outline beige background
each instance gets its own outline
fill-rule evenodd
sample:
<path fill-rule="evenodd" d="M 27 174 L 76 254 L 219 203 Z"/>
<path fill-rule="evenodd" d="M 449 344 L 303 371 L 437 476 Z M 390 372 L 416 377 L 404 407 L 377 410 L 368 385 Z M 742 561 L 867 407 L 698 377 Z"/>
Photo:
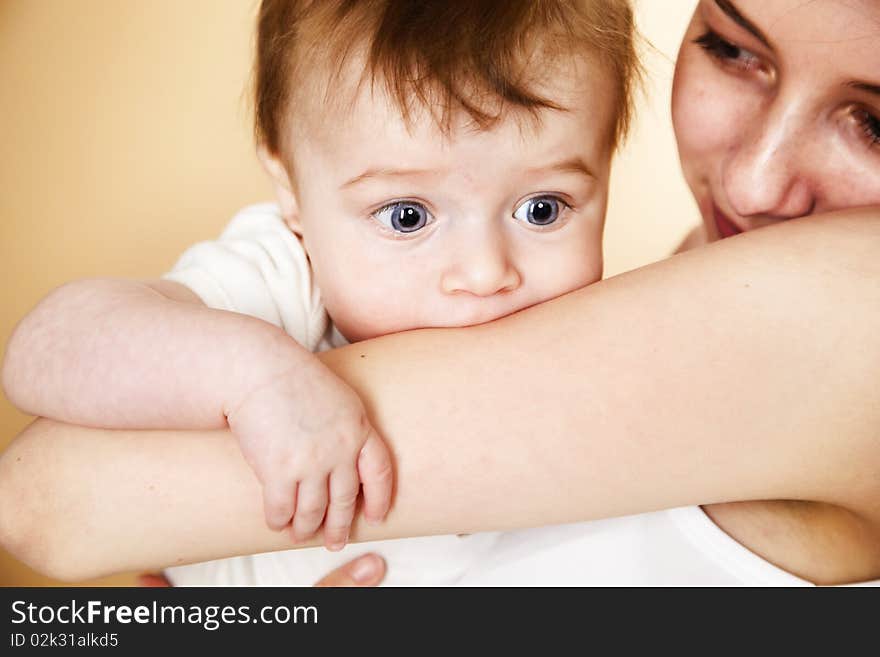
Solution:
<path fill-rule="evenodd" d="M 0 5 L 0 146 L 0 276 L 4 282 L 0 310 L 0 345 L 4 346 L 16 322 L 53 288 L 72 279 L 93 276 L 148 278 L 166 271 L 188 244 L 216 236 L 237 208 L 270 197 L 270 191 L 252 151 L 247 90 L 256 0 L 154 0 L 149 3 L 113 0 L 4 0 Z M 697 215 L 680 175 L 668 113 L 673 58 L 696 0 L 641 0 L 638 6 L 640 27 L 658 50 L 648 52 L 649 83 L 634 136 L 616 163 L 606 238 L 606 272 L 610 275 L 659 259 L 672 250 Z M 35 573 L 0 550 L 0 585 L 41 585 L 58 583 Z M 0 448 L 31 421 L 0 395 Z M 105 585 L 134 583 L 129 573 L 88 583 Z"/>

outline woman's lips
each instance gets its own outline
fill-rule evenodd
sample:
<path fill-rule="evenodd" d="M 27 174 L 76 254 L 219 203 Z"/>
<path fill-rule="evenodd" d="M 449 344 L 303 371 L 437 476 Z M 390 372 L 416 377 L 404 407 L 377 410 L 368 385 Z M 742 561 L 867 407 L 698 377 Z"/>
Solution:
<path fill-rule="evenodd" d="M 721 238 L 726 238 L 743 232 L 743 230 L 736 225 L 713 204 L 713 211 L 715 223 Z"/>

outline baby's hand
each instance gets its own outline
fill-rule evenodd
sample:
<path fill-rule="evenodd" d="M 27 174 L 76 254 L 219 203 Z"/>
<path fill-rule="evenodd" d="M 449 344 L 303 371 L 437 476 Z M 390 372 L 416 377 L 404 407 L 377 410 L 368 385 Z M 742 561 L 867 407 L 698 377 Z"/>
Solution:
<path fill-rule="evenodd" d="M 239 441 L 243 454 L 263 486 L 265 515 L 268 526 L 277 532 L 290 524 L 294 543 L 312 537 L 324 520 L 324 544 L 330 550 L 338 550 L 346 545 L 361 483 L 364 491 L 364 514 L 368 522 L 377 522 L 383 519 L 390 505 L 392 474 L 391 458 L 387 447 L 370 424 L 361 401 L 355 392 L 314 356 L 307 352 L 294 367 L 251 390 L 227 414 L 228 424 Z"/>

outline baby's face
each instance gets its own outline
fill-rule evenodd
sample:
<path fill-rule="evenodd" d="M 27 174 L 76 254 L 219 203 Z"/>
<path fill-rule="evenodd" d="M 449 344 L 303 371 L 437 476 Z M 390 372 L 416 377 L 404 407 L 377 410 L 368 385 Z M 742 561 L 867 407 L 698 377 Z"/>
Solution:
<path fill-rule="evenodd" d="M 599 280 L 602 272 L 601 244 L 611 152 L 608 143 L 612 125 L 611 86 L 602 76 L 582 65 L 580 73 L 566 75 L 564 82 L 538 91 L 569 111 L 541 110 L 538 124 L 508 116 L 489 131 L 475 131 L 462 123 L 445 139 L 429 116 L 422 112 L 408 130 L 396 107 L 377 87 L 371 92 L 366 83 L 348 115 L 325 120 L 325 127 L 299 140 L 294 153 L 296 183 L 295 208 L 290 224 L 303 238 L 325 306 L 342 334 L 352 341 L 415 328 L 465 326 L 491 321 Z"/>

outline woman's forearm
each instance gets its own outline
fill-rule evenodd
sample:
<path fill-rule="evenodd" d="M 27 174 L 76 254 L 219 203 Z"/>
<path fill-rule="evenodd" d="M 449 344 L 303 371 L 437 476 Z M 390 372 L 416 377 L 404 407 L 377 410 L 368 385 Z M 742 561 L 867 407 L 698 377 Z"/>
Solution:
<path fill-rule="evenodd" d="M 413 332 L 387 337 L 322 354 L 322 358 L 359 392 L 379 430 L 390 440 L 400 462 L 419 456 L 411 474 L 403 466 L 397 504 L 412 515 L 429 514 L 427 526 L 448 516 L 432 510 L 431 500 L 441 500 L 452 521 L 442 531 L 471 531 L 615 516 L 687 504 L 756 499 L 820 500 L 880 517 L 880 224 L 880 211 L 863 209 L 808 219 L 726 240 L 608 280 L 502 320 L 473 329 Z"/>
<path fill-rule="evenodd" d="M 396 458 L 396 500 L 386 522 L 377 527 L 355 526 L 352 540 L 497 529 L 582 520 L 695 503 L 782 498 L 823 500 L 870 513 L 879 498 L 880 356 L 880 215 L 872 211 L 853 211 L 833 217 L 816 217 L 739 236 L 609 280 L 494 323 L 467 329 L 426 330 L 386 337 L 322 354 L 322 359 L 358 390 Z M 0 459 L 0 536 L 13 552 L 37 568 L 68 579 L 285 548 L 286 537 L 263 528 L 259 486 L 227 432 L 114 432 L 77 428 L 41 420 L 26 430 Z"/>

